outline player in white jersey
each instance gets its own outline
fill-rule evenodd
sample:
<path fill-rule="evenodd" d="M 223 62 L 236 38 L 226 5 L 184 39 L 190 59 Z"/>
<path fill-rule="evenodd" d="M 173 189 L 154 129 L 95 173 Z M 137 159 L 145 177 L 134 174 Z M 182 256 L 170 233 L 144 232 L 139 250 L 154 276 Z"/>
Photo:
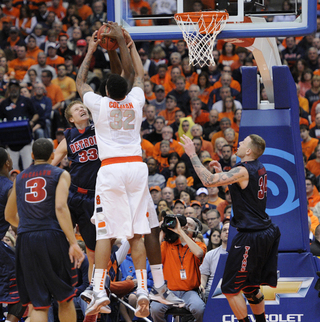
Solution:
<path fill-rule="evenodd" d="M 95 210 L 94 216 L 97 234 L 95 256 L 94 290 L 92 300 L 87 309 L 86 315 L 93 315 L 100 311 L 101 307 L 107 305 L 110 301 L 104 288 L 108 263 L 114 238 L 121 237 L 126 237 L 129 241 L 137 276 L 138 287 L 137 292 L 137 308 L 135 313 L 136 317 L 145 317 L 149 315 L 149 301 L 147 289 L 146 268 L 146 253 L 141 234 L 149 234 L 150 230 L 147 213 L 148 198 L 149 194 L 147 181 L 148 173 L 147 165 L 143 163 L 140 144 L 140 131 L 142 119 L 142 110 L 145 101 L 143 87 L 143 68 L 138 53 L 133 62 L 128 49 L 121 28 L 115 23 L 106 23 L 110 28 L 108 35 L 116 39 L 119 45 L 122 68 L 129 76 L 128 81 L 119 75 L 113 74 L 109 77 L 106 87 L 107 98 L 94 93 L 92 89 L 86 82 L 89 66 L 93 55 L 99 43 L 96 32 L 92 35 L 86 56 L 79 70 L 76 82 L 78 91 L 84 103 L 91 111 L 95 125 L 97 143 L 102 164 L 97 176 Z M 128 84 L 134 80 L 132 90 L 127 94 Z"/>

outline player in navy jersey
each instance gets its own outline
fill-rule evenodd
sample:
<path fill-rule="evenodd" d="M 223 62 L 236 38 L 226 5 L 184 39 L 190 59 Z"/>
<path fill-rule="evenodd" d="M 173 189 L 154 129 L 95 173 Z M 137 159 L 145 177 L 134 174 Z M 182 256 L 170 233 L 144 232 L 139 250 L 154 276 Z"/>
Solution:
<path fill-rule="evenodd" d="M 267 171 L 258 159 L 263 153 L 265 149 L 265 142 L 260 136 L 253 134 L 248 136 L 240 143 L 236 155 L 242 160 L 227 172 L 222 172 L 221 166 L 218 161 L 213 161 L 209 164 L 217 171 L 214 175 L 206 169 L 198 158 L 192 141 L 186 136 L 182 137 L 183 146 L 190 159 L 197 174 L 205 186 L 217 186 L 228 185 L 231 194 L 234 214 L 230 224 L 238 229 L 238 233 L 233 239 L 226 264 L 221 288 L 228 301 L 233 312 L 240 322 L 249 322 L 246 304 L 242 294 L 246 296 L 257 322 L 265 322 L 264 297 L 260 289 L 260 284 L 267 284 L 273 287 L 277 286 L 277 266 L 278 248 L 280 237 L 280 232 L 278 227 L 272 223 L 265 211 L 267 195 Z"/>
<path fill-rule="evenodd" d="M 74 224 L 78 224 L 81 235 L 85 241 L 89 263 L 89 269 L 88 276 L 91 277 L 94 260 L 94 253 L 96 241 L 96 232 L 95 227 L 90 220 L 93 214 L 94 208 L 94 204 L 96 177 L 101 164 L 98 154 L 94 125 L 90 121 L 88 110 L 81 101 L 74 101 L 67 106 L 65 113 L 65 118 L 73 126 L 64 132 L 65 138 L 60 143 L 55 152 L 55 157 L 51 165 L 58 165 L 66 155 L 71 162 L 70 174 L 71 176 L 71 184 L 69 192 L 68 204 Z"/>
<path fill-rule="evenodd" d="M 70 213 L 67 204 L 68 191 L 71 179 L 69 173 L 50 164 L 54 157 L 53 144 L 48 139 L 37 139 L 32 146 L 32 157 L 35 163 L 19 174 L 15 181 L 5 209 L 5 219 L 12 225 L 19 228 L 16 249 L 16 261 L 17 283 L 22 305 L 32 304 L 34 308 L 31 314 L 31 321 L 47 321 L 52 297 L 59 302 L 59 318 L 61 322 L 76 322 L 75 308 L 72 300 L 76 292 L 74 286 L 77 282 L 76 268 L 80 266 L 84 258 L 84 255 L 77 243 L 73 230 Z"/>
<path fill-rule="evenodd" d="M 22 316 L 25 310 L 21 305 L 17 287 L 15 269 L 15 255 L 13 250 L 5 243 L 1 240 L 5 235 L 10 225 L 4 218 L 4 211 L 8 197 L 12 190 L 13 183 L 9 178 L 9 173 L 12 168 L 12 161 L 10 156 L 6 150 L 0 147 L 0 303 L 4 303 L 8 304 L 8 314 L 6 321 L 18 322 Z"/>

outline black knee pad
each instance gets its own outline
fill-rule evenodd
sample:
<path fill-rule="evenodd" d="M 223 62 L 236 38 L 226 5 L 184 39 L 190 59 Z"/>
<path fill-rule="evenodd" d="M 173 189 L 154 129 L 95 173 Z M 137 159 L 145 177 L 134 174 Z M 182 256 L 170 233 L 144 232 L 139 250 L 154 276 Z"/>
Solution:
<path fill-rule="evenodd" d="M 259 298 L 258 299 L 256 295 L 259 293 L 260 289 L 259 287 L 248 287 L 243 292 L 249 303 L 250 304 L 257 304 L 261 303 L 264 299 L 264 295 L 262 294 L 263 295 Z"/>
<path fill-rule="evenodd" d="M 8 304 L 8 314 L 10 314 L 16 317 L 20 320 L 22 317 L 24 313 L 28 306 L 22 306 L 21 302 L 17 302 L 19 303 L 12 304 Z"/>

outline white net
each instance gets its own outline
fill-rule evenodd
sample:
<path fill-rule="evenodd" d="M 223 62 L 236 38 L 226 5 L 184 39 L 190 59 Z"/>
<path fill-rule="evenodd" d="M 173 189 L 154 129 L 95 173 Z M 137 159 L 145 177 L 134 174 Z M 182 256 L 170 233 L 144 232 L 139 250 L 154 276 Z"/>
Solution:
<path fill-rule="evenodd" d="M 227 12 L 206 12 L 200 13 L 190 12 L 192 13 L 176 14 L 174 17 L 177 24 L 183 33 L 183 37 L 187 44 L 189 51 L 189 63 L 194 66 L 197 65 L 201 67 L 208 65 L 215 65 L 213 54 L 213 49 L 215 45 L 215 40 L 218 34 L 224 27 L 229 16 Z"/>

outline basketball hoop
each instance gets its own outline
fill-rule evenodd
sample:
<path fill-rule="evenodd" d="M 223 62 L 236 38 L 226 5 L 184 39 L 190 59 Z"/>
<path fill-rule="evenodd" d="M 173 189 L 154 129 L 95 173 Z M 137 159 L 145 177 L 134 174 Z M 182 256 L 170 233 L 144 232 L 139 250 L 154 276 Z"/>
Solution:
<path fill-rule="evenodd" d="M 215 44 L 215 40 L 218 34 L 224 27 L 229 17 L 228 11 L 204 11 L 202 12 L 194 12 L 178 13 L 174 15 L 175 21 L 183 33 L 183 37 L 187 44 L 189 51 L 189 63 L 193 65 L 193 66 L 198 65 L 202 67 L 206 65 L 215 65 L 213 54 L 213 49 Z"/>

